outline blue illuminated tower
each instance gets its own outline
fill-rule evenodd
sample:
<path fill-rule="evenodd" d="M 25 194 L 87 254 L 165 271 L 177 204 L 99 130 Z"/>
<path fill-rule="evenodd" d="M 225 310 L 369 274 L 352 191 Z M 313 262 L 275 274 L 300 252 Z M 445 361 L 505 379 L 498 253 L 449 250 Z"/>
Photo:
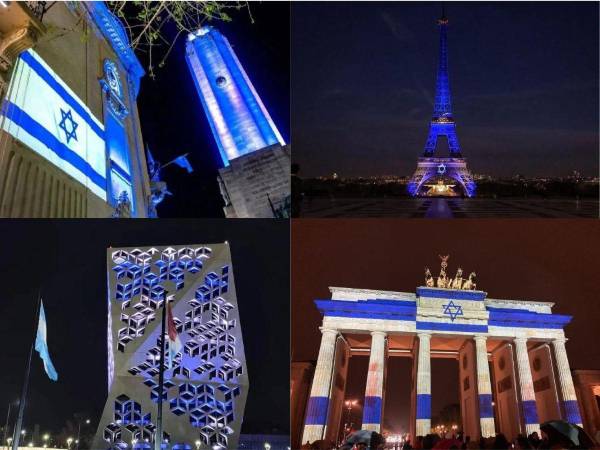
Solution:
<path fill-rule="evenodd" d="M 447 182 L 456 182 L 468 198 L 474 196 L 476 187 L 472 177 L 466 166 L 466 161 L 462 156 L 456 132 L 456 127 L 452 112 L 450 87 L 448 69 L 448 53 L 447 34 L 448 20 L 442 12 L 442 17 L 438 21 L 440 34 L 439 59 L 434 110 L 423 155 L 418 161 L 418 167 L 408 186 L 409 193 L 413 196 L 432 195 L 457 195 Z M 445 136 L 448 142 L 449 152 L 449 157 L 434 157 L 439 136 Z"/>
<path fill-rule="evenodd" d="M 227 39 L 214 27 L 206 26 L 188 36 L 186 59 L 221 156 L 223 167 L 220 171 L 219 184 L 225 204 L 224 213 L 229 217 L 272 217 L 283 211 L 282 205 L 289 197 L 290 158 L 288 148 Z"/>
<path fill-rule="evenodd" d="M 207 117 L 219 149 L 224 166 L 228 166 L 231 160 L 274 144 L 286 145 L 228 41 L 220 32 L 211 27 L 204 27 L 188 37 L 186 58 Z"/>

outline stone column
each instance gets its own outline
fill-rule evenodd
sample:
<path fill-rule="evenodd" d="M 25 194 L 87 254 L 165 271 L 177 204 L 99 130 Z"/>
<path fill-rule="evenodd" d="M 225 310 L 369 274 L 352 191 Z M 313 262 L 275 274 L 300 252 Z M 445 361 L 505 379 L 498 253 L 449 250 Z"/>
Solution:
<path fill-rule="evenodd" d="M 364 403 L 362 425 L 362 429 L 381 432 L 382 407 L 384 374 L 385 368 L 386 333 L 379 331 L 371 332 L 372 340 Z"/>
<path fill-rule="evenodd" d="M 431 432 L 431 373 L 430 350 L 430 344 L 431 334 L 425 333 L 418 333 L 419 341 L 418 360 L 417 371 L 416 402 L 416 436 L 425 436 Z"/>
<path fill-rule="evenodd" d="M 336 342 L 338 331 L 333 329 L 321 328 L 322 338 L 311 389 L 311 393 L 307 403 L 304 429 L 302 440 L 302 445 L 308 441 L 313 442 L 324 438 L 327 419 L 327 414 L 330 394 Z"/>
<path fill-rule="evenodd" d="M 474 337 L 476 346 L 477 380 L 479 403 L 479 410 L 481 433 L 482 437 L 491 437 L 495 436 L 495 429 L 494 414 L 492 404 L 492 392 L 486 342 L 487 337 L 482 335 L 478 335 Z"/>
<path fill-rule="evenodd" d="M 568 360 L 565 346 L 566 338 L 559 338 L 552 341 L 556 362 L 564 413 L 564 420 L 578 425 L 583 426 L 571 373 L 570 366 Z"/>
<path fill-rule="evenodd" d="M 539 426 L 536 401 L 527 347 L 527 339 L 524 337 L 516 337 L 515 342 L 518 374 L 519 374 L 520 395 L 522 408 L 522 414 L 525 425 L 525 430 L 527 435 L 536 432 L 541 436 L 541 432 Z"/>

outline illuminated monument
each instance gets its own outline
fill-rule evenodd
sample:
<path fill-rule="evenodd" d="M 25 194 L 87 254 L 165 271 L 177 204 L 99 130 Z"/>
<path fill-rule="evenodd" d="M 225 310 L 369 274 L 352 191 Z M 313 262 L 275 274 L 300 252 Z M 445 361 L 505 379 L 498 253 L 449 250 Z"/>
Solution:
<path fill-rule="evenodd" d="M 396 381 L 385 376 L 388 357 L 412 358 L 412 380 L 410 434 L 412 439 L 431 433 L 431 358 L 450 358 L 458 360 L 462 431 L 474 440 L 480 436 L 489 437 L 500 431 L 511 441 L 521 434 L 540 433 L 539 424 L 549 420 L 562 419 L 581 425 L 582 421 L 566 352 L 564 327 L 570 322 L 571 316 L 552 314 L 553 303 L 487 298 L 487 293 L 476 289 L 474 272 L 464 279 L 460 268 L 452 280 L 446 274 L 448 256 L 444 256 L 437 281 L 426 269 L 425 284 L 412 293 L 331 287 L 331 299 L 314 301 L 322 316 L 322 338 L 310 393 L 306 408 L 302 442 L 324 439 L 336 443 L 341 431 L 339 427 L 344 401 L 349 357 L 362 355 L 369 356 L 365 397 L 359 401 L 363 406 L 362 429 L 381 431 L 385 398 L 385 388 Z"/>
<path fill-rule="evenodd" d="M 144 71 L 134 54 L 123 26 L 102 2 L 58 2 L 45 11 L 43 2 L 3 2 L 0 12 L 0 94 L 3 100 L 0 121 L 0 217 L 148 217 L 151 194 L 136 102 L 140 84 Z"/>
<path fill-rule="evenodd" d="M 248 381 L 229 245 L 219 244 L 142 248 L 110 248 L 107 253 L 108 291 L 108 397 L 94 442 L 93 449 L 153 449 L 156 426 L 161 323 L 164 300 L 171 302 L 174 319 L 183 349 L 173 358 L 172 367 L 166 370 L 163 395 L 163 448 L 180 450 L 237 448 L 248 387 Z M 169 354 L 167 338 L 165 354 Z"/>
<path fill-rule="evenodd" d="M 451 99 L 448 69 L 447 40 L 447 31 L 448 19 L 443 15 L 438 21 L 440 33 L 439 63 L 437 77 L 434 111 L 430 124 L 430 128 L 423 156 L 419 158 L 417 168 L 408 185 L 408 191 L 411 196 L 430 196 L 434 195 L 454 196 L 459 194 L 453 189 L 458 185 L 464 196 L 471 197 L 475 195 L 476 185 L 467 167 L 466 159 L 462 157 L 451 107 Z M 448 157 L 436 157 L 435 154 L 439 136 L 446 136 L 450 153 Z"/>
<path fill-rule="evenodd" d="M 288 215 L 290 188 L 290 152 L 237 57 L 226 38 L 214 28 L 207 26 L 188 36 L 186 59 L 219 150 L 223 165 L 219 172 L 219 184 L 225 204 L 224 210 L 227 217 L 268 217 Z"/>

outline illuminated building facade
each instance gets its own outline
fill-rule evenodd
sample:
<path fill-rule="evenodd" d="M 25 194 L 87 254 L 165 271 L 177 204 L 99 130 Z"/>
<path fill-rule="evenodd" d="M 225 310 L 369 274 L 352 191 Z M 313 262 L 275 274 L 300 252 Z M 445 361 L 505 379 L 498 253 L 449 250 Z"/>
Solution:
<path fill-rule="evenodd" d="M 222 165 L 218 181 L 225 204 L 224 211 L 228 217 L 273 217 L 286 210 L 285 203 L 289 202 L 290 154 L 287 146 L 227 39 L 214 28 L 207 26 L 188 36 L 186 59 L 220 154 Z"/>
<path fill-rule="evenodd" d="M 151 193 L 136 103 L 140 80 L 144 71 L 130 47 L 126 33 L 118 19 L 112 15 L 103 2 L 58 2 L 46 11 L 43 2 L 6 2 L 7 6 L 0 7 L 0 28 L 3 52 L 0 56 L 2 68 L 1 83 L 3 102 L 0 119 L 0 217 L 147 217 Z"/>
<path fill-rule="evenodd" d="M 418 160 L 418 166 L 408 185 L 409 195 L 414 196 L 443 195 L 447 196 L 458 195 L 454 188 L 458 185 L 465 196 L 470 197 L 475 195 L 476 185 L 471 174 L 467 168 L 466 159 L 462 157 L 461 151 L 456 132 L 456 127 L 452 112 L 450 87 L 448 70 L 447 37 L 448 19 L 443 15 L 438 21 L 440 33 L 439 62 L 437 77 L 434 111 L 430 125 L 429 133 L 423 155 Z M 446 137 L 449 149 L 449 157 L 435 157 L 439 136 Z"/>
<path fill-rule="evenodd" d="M 153 449 L 156 427 L 160 354 L 161 324 L 164 302 L 170 302 L 176 327 L 183 349 L 174 356 L 170 367 L 167 359 L 163 395 L 163 441 L 166 449 L 237 449 L 248 387 L 248 381 L 229 245 L 224 243 L 170 247 L 130 248 L 110 248 L 107 253 L 108 297 L 108 397 L 94 442 L 93 449 Z M 165 355 L 169 355 L 169 339 L 165 343 Z"/>
<path fill-rule="evenodd" d="M 562 419 L 581 425 L 582 421 L 566 352 L 564 327 L 570 322 L 571 316 L 552 314 L 553 303 L 488 298 L 486 292 L 474 289 L 473 274 L 467 281 L 458 273 L 455 279 L 436 286 L 431 277 L 413 293 L 331 287 L 331 299 L 315 300 L 316 305 L 323 316 L 321 330 L 322 338 L 308 402 L 305 410 L 302 443 L 322 440 L 338 442 L 344 431 L 340 429 L 349 359 L 354 356 L 369 356 L 365 396 L 358 401 L 362 406 L 362 429 L 382 431 L 386 387 L 396 382 L 385 375 L 389 357 L 412 358 L 412 377 L 410 435 L 411 439 L 431 433 L 431 358 L 452 358 L 458 360 L 462 431 L 473 439 L 504 433 L 509 441 L 521 434 L 540 433 L 539 424 L 552 419 Z"/>

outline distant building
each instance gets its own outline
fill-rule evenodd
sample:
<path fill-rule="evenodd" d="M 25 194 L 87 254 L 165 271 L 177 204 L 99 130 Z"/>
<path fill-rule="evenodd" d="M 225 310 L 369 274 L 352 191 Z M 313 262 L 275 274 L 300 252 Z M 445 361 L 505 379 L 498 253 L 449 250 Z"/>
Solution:
<path fill-rule="evenodd" d="M 572 374 L 579 405 L 582 417 L 584 429 L 593 437 L 597 439 L 600 435 L 600 370 L 573 370 Z"/>
<path fill-rule="evenodd" d="M 0 93 L 4 102 L 0 117 L 0 217 L 147 217 L 151 194 L 136 103 L 140 79 L 145 73 L 130 47 L 126 33 L 118 19 L 112 15 L 103 2 L 13 2 L 0 4 Z"/>
<path fill-rule="evenodd" d="M 240 450 L 290 450 L 290 438 L 288 435 L 256 434 L 241 434 L 240 436 L 238 448 Z"/>
<path fill-rule="evenodd" d="M 287 146 L 227 39 L 218 30 L 207 26 L 188 36 L 186 59 L 189 67 L 220 154 L 223 166 L 219 171 L 218 181 L 225 204 L 224 211 L 227 217 L 289 217 L 290 201 L 290 148 Z"/>

